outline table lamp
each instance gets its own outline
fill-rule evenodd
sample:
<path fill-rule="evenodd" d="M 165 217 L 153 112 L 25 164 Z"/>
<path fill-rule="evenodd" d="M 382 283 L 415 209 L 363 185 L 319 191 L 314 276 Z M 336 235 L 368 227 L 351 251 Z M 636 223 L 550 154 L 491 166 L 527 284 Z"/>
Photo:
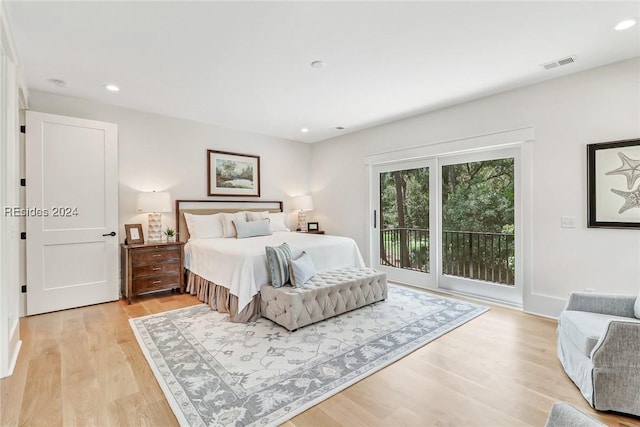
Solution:
<path fill-rule="evenodd" d="M 137 208 L 138 212 L 149 213 L 148 218 L 148 228 L 147 243 L 157 243 L 162 241 L 162 229 L 161 212 L 171 212 L 171 197 L 169 192 L 153 192 L 139 193 L 137 199 Z"/>
<path fill-rule="evenodd" d="M 292 210 L 298 210 L 298 230 L 303 231 L 307 231 L 306 211 L 310 211 L 313 210 L 313 203 L 311 195 L 303 195 L 292 198 Z"/>

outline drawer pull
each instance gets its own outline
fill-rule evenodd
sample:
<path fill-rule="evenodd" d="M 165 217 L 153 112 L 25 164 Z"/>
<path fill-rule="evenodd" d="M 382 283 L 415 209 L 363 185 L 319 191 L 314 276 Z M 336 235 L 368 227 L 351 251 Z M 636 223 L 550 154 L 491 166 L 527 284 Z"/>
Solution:
<path fill-rule="evenodd" d="M 162 283 L 162 280 L 154 280 L 153 283 L 155 285 L 159 284 L 157 283 Z"/>
<path fill-rule="evenodd" d="M 156 257 L 160 257 L 163 255 L 161 254 L 154 254 L 151 256 Z"/>
<path fill-rule="evenodd" d="M 151 269 L 154 271 L 158 271 L 162 269 L 158 267 Z"/>

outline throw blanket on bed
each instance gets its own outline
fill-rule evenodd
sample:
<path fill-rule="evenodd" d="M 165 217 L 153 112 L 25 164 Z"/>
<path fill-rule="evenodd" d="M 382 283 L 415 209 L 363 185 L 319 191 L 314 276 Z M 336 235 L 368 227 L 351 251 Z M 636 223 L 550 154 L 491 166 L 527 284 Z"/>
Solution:
<path fill-rule="evenodd" d="M 293 258 L 297 258 L 304 251 L 310 256 L 318 273 L 351 266 L 362 267 L 364 262 L 355 241 L 345 237 L 289 232 L 279 232 L 272 235 L 242 239 L 228 238 L 214 238 L 190 240 L 185 247 L 185 268 L 211 282 L 229 289 L 232 295 L 238 296 L 238 311 L 242 310 L 260 290 L 261 286 L 270 283 L 270 279 L 265 254 L 265 246 L 277 246 L 287 242 L 291 248 Z"/>

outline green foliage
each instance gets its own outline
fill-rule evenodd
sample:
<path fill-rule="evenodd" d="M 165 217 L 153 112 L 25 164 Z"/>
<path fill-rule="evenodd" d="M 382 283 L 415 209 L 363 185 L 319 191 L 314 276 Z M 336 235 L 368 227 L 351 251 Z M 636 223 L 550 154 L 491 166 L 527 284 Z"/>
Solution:
<path fill-rule="evenodd" d="M 444 230 L 506 233 L 513 234 L 514 226 L 514 167 L 513 158 L 448 165 L 442 167 L 443 221 Z M 380 173 L 381 197 L 381 223 L 383 229 L 396 228 L 410 228 L 429 229 L 429 168 L 418 168 L 408 170 Z M 404 213 L 400 219 L 399 212 Z"/>
<path fill-rule="evenodd" d="M 443 204 L 442 213 L 444 230 L 486 232 L 502 233 L 508 230 L 513 230 L 514 222 L 514 188 L 513 159 L 501 159 L 444 166 L 442 173 L 443 179 L 442 186 Z"/>
<path fill-rule="evenodd" d="M 443 263 L 448 273 L 487 280 L 503 282 L 507 280 L 512 284 L 514 268 L 514 258 L 513 238 L 505 235 L 514 235 L 514 159 L 500 159 L 442 166 L 442 222 L 446 240 L 443 244 Z M 383 245 L 380 258 L 383 264 L 420 271 L 429 272 L 429 168 L 424 168 L 380 173 L 381 228 Z M 504 233 L 499 236 L 484 233 Z"/>
<path fill-rule="evenodd" d="M 396 228 L 400 227 L 425 229 L 429 229 L 429 168 L 420 168 L 408 170 L 380 173 L 381 197 L 381 222 L 384 228 Z M 404 213 L 399 219 L 399 211 Z M 400 187 L 400 198 L 397 192 Z"/>

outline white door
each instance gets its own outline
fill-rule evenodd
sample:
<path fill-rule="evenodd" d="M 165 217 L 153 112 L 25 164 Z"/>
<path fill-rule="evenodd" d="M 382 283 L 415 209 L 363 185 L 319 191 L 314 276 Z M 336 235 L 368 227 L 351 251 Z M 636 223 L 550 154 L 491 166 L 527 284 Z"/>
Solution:
<path fill-rule="evenodd" d="M 117 125 L 113 124 L 28 111 L 26 115 L 26 161 L 27 303 L 27 314 L 30 315 L 117 300 L 119 296 L 118 277 L 118 222 Z"/>

